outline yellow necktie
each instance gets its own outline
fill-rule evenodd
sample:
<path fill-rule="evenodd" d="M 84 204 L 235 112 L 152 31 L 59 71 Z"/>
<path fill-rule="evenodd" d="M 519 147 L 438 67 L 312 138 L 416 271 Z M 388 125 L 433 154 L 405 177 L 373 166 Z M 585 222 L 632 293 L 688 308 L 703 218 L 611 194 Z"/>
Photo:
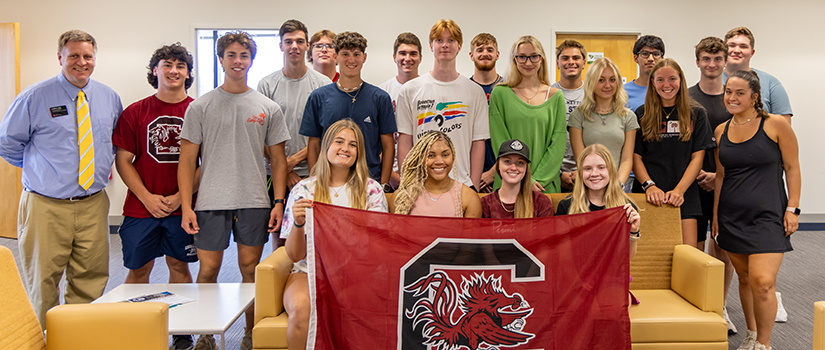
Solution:
<path fill-rule="evenodd" d="M 94 151 L 91 120 L 90 119 L 89 106 L 84 93 L 81 89 L 78 95 L 77 102 L 78 145 L 79 149 L 79 162 L 78 183 L 84 190 L 88 190 L 94 182 L 95 163 L 94 162 Z"/>

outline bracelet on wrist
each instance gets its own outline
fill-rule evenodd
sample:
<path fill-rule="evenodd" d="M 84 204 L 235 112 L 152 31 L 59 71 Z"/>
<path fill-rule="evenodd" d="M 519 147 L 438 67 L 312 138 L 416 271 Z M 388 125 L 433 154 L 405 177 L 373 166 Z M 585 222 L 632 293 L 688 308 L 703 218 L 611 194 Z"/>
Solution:
<path fill-rule="evenodd" d="M 299 223 L 298 225 L 296 221 L 295 223 L 294 221 L 293 226 L 297 228 L 301 228 L 305 226 L 306 222 L 306 220 L 304 223 L 299 225 Z"/>

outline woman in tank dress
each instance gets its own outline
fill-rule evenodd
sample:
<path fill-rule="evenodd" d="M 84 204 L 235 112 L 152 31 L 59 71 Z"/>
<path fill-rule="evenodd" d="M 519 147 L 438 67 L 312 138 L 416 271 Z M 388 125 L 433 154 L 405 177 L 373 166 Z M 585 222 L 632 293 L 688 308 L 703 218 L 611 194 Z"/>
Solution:
<path fill-rule="evenodd" d="M 483 218 L 528 218 L 553 216 L 553 205 L 551 199 L 544 194 L 533 189 L 530 165 L 530 152 L 529 147 L 516 138 L 502 143 L 498 151 L 498 158 L 494 166 L 495 173 L 501 178 L 501 187 L 481 199 Z"/>
<path fill-rule="evenodd" d="M 770 349 L 770 339 L 777 309 L 775 282 L 785 252 L 791 251 L 790 235 L 797 231 L 801 188 L 801 174 L 799 166 L 797 139 L 789 123 L 782 116 L 771 115 L 764 111 L 761 99 L 760 82 L 755 72 L 737 71 L 728 78 L 725 88 L 724 103 L 733 117 L 714 131 L 718 144 L 714 215 L 712 233 L 721 248 L 727 251 L 739 277 L 739 293 L 748 328 L 748 333 L 739 349 Z M 787 183 L 787 195 L 783 180 L 783 169 Z"/>
<path fill-rule="evenodd" d="M 584 79 L 584 94 L 583 101 L 570 115 L 568 127 L 573 154 L 576 159 L 586 146 L 598 143 L 608 147 L 614 160 L 618 160 L 618 171 L 617 176 L 622 186 L 627 182 L 633 166 L 633 155 L 636 131 L 640 128 L 635 114 L 626 107 L 628 96 L 621 83 L 622 79 L 618 66 L 609 58 L 603 57 L 596 60 L 590 67 L 589 72 Z"/>
<path fill-rule="evenodd" d="M 715 147 L 705 110 L 689 97 L 683 72 L 676 61 L 668 58 L 657 62 L 651 73 L 645 103 L 636 110 L 636 114 L 640 119 L 641 132 L 636 135 L 636 140 L 633 170 L 636 178 L 642 185 L 648 202 L 658 206 L 665 204 L 669 204 L 680 208 L 683 243 L 697 247 L 697 217 L 702 215 L 699 199 L 699 190 L 695 180 L 701 168 L 706 149 Z"/>
<path fill-rule="evenodd" d="M 455 217 L 466 217 L 481 218 L 481 204 L 476 192 L 460 182 L 455 180 L 449 176 L 455 159 L 455 151 L 452 141 L 445 133 L 438 131 L 430 131 L 423 134 L 413 146 L 401 166 L 400 184 L 389 203 L 391 213 L 430 216 Z"/>
<path fill-rule="evenodd" d="M 511 53 L 510 72 L 506 82 L 495 87 L 490 95 L 490 132 L 492 144 L 499 145 L 508 139 L 519 139 L 533 151 L 533 172 L 534 188 L 545 193 L 560 193 L 560 169 L 566 146 L 566 103 L 562 92 L 558 89 L 550 87 L 546 57 L 542 45 L 535 37 L 527 35 L 519 38 L 512 46 Z M 500 178 L 496 178 L 494 188 L 500 187 Z"/>
<path fill-rule="evenodd" d="M 288 315 L 287 342 L 289 349 L 305 349 L 307 341 L 307 335 L 310 313 L 310 300 L 308 288 L 306 256 L 307 250 L 304 229 L 306 222 L 306 208 L 310 207 L 313 201 L 373 211 L 387 212 L 387 203 L 381 185 L 370 177 L 365 158 L 364 139 L 359 127 L 350 119 L 345 119 L 332 124 L 328 129 L 322 141 L 322 149 L 326 151 L 320 153 L 318 161 L 311 171 L 311 176 L 297 183 L 289 194 L 281 230 L 281 238 L 286 238 L 286 250 L 289 257 L 295 262 L 293 269 L 286 282 L 284 293 L 284 307 Z"/>

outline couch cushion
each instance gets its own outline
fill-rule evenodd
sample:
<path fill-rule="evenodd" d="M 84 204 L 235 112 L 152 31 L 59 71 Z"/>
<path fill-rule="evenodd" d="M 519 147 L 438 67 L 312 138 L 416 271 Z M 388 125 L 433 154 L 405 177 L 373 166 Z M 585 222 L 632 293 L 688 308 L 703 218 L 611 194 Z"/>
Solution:
<path fill-rule="evenodd" d="M 253 348 L 258 349 L 287 349 L 287 330 L 288 318 L 285 312 L 281 314 L 275 317 L 270 317 L 264 318 L 256 324 L 253 329 Z"/>
<path fill-rule="evenodd" d="M 641 304 L 632 306 L 629 313 L 631 322 L 631 339 L 633 343 L 676 342 L 714 342 L 727 341 L 727 324 L 721 316 L 713 312 L 703 312 L 688 302 L 671 290 L 633 290 L 633 294 L 640 300 Z"/>

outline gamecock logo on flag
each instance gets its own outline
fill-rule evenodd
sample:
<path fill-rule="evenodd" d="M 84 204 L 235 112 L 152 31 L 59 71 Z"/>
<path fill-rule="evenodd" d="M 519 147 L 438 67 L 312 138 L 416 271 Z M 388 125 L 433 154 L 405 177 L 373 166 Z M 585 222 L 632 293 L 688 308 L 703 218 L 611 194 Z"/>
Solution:
<path fill-rule="evenodd" d="M 309 343 L 310 349 L 487 350 L 522 349 L 630 349 L 630 325 L 627 312 L 629 267 L 628 258 L 628 225 L 622 209 L 617 208 L 584 214 L 532 219 L 475 219 L 410 216 L 370 212 L 316 203 L 308 213 L 307 233 L 310 294 L 312 302 Z"/>

